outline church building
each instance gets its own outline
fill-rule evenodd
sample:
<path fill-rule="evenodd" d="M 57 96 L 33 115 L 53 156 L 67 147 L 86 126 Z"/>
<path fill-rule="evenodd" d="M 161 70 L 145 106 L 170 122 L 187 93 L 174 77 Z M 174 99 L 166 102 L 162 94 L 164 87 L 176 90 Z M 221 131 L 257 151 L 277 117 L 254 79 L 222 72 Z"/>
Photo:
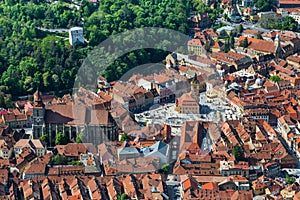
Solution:
<path fill-rule="evenodd" d="M 87 100 L 83 100 L 78 97 L 74 100 L 71 97 L 67 100 L 55 101 L 45 104 L 43 103 L 41 93 L 37 90 L 34 94 L 33 113 L 33 123 L 32 128 L 33 138 L 39 138 L 44 134 L 48 134 L 48 142 L 50 146 L 55 146 L 55 137 L 57 133 L 62 132 L 67 136 L 70 141 L 75 139 L 78 134 L 82 133 L 84 137 L 83 142 L 93 143 L 95 145 L 101 144 L 102 142 L 109 141 L 115 141 L 118 137 L 118 128 L 109 110 L 95 104 L 89 104 Z M 85 98 L 91 97 L 93 95 L 87 94 Z"/>

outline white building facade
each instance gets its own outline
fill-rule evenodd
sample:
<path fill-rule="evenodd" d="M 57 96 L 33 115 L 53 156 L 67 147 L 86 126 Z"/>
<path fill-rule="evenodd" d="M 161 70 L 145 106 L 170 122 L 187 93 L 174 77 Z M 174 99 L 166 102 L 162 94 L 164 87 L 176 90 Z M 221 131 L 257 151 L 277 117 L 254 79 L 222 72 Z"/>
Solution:
<path fill-rule="evenodd" d="M 71 45 L 74 45 L 76 43 L 84 43 L 84 41 L 83 28 L 81 27 L 74 27 L 70 29 L 69 32 L 69 41 Z"/>

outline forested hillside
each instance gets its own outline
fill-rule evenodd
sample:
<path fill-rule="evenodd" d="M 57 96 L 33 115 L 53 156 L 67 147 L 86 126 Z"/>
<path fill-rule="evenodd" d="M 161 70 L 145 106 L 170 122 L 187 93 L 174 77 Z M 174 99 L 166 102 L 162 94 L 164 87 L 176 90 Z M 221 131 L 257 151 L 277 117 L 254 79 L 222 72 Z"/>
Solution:
<path fill-rule="evenodd" d="M 92 14 L 86 21 L 84 26 L 87 38 L 89 38 L 90 45 L 97 45 L 107 37 L 119 33 L 135 28 L 148 27 L 162 27 L 177 30 L 183 33 L 188 33 L 188 23 L 187 19 L 189 14 L 190 2 L 189 0 L 127 0 L 129 1 L 119 0 L 114 1 L 108 0 L 103 0 L 100 5 L 99 11 Z M 118 79 L 127 71 L 135 66 L 147 63 L 153 63 L 162 61 L 168 52 L 164 52 L 160 50 L 148 49 L 144 49 L 131 52 L 119 58 L 109 67 L 105 74 L 109 81 Z"/>
<path fill-rule="evenodd" d="M 190 9 L 190 0 L 101 0 L 99 5 L 95 5 L 85 0 L 80 7 L 70 1 L 60 1 L 54 2 L 33 0 L 29 1 L 6 0 L 1 2 L 0 7 L 0 33 L 1 37 L 0 44 L 0 107 L 5 107 L 9 105 L 9 100 L 11 96 L 13 97 L 30 94 L 38 87 L 43 91 L 57 91 L 72 88 L 77 71 L 88 52 L 108 37 L 114 34 L 122 32 L 127 29 L 132 29 L 138 27 L 163 27 L 181 31 L 183 33 L 188 33 L 188 24 L 187 20 Z M 125 56 L 116 60 L 110 72 L 106 73 L 108 79 L 113 80 L 118 78 L 126 71 L 137 65 L 150 62 L 160 62 L 164 57 L 166 52 L 159 51 L 158 53 L 154 50 L 140 50 L 132 52 Z M 90 42 L 84 45 L 70 46 L 67 40 L 68 34 L 64 33 L 48 32 L 42 31 L 38 29 L 40 27 L 49 29 L 58 28 L 69 28 L 74 26 L 84 26 L 85 39 Z"/>
<path fill-rule="evenodd" d="M 30 94 L 38 87 L 44 91 L 48 91 L 59 90 L 72 87 L 73 83 L 73 78 L 76 74 L 77 70 L 81 63 L 80 59 L 84 59 L 86 52 L 86 48 L 80 47 L 73 47 L 69 45 L 68 40 L 39 30 L 38 27 L 51 28 L 66 28 L 80 24 L 80 17 L 88 16 L 88 3 L 82 7 L 82 11 L 77 11 L 64 2 L 59 2 L 50 6 L 46 2 L 40 1 L 38 3 L 34 1 L 16 1 L 8 0 L 0 4 L 0 34 L 1 38 L 0 43 L 0 107 L 8 106 L 10 97 Z"/>

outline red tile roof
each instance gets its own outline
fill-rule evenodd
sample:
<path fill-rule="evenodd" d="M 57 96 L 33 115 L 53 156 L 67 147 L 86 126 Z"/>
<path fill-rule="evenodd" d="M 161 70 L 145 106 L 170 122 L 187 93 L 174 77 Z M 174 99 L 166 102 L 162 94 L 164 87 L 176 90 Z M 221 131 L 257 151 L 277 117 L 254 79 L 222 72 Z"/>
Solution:
<path fill-rule="evenodd" d="M 296 4 L 300 5 L 300 0 L 279 0 L 279 3 L 282 4 L 291 4 L 296 5 Z"/>
<path fill-rule="evenodd" d="M 204 46 L 204 43 L 199 39 L 192 39 L 188 41 L 188 45 L 193 46 Z"/>
<path fill-rule="evenodd" d="M 243 34 L 249 34 L 254 35 L 262 33 L 261 32 L 257 30 L 247 29 L 243 31 Z"/>
<path fill-rule="evenodd" d="M 217 190 L 218 189 L 218 185 L 217 184 L 213 182 L 211 182 L 204 184 L 201 188 L 201 189 L 212 190 Z"/>
<path fill-rule="evenodd" d="M 183 187 L 184 192 L 185 191 L 192 188 L 193 189 L 195 190 L 198 189 L 198 185 L 197 181 L 192 178 L 189 178 L 182 183 Z"/>
<path fill-rule="evenodd" d="M 214 42 L 214 46 L 213 44 L 212 48 L 216 48 L 219 49 L 225 44 L 219 41 L 218 42 Z"/>
<path fill-rule="evenodd" d="M 79 157 L 81 153 L 82 154 L 88 153 L 87 152 L 87 150 L 84 144 L 70 143 L 66 144 L 68 145 L 59 145 L 55 146 L 55 147 L 60 155 L 75 157 Z"/>
<path fill-rule="evenodd" d="M 257 51 L 266 52 L 275 53 L 276 51 L 276 46 L 274 42 L 267 41 L 254 38 L 247 38 L 248 42 L 248 44 L 249 44 L 247 48 L 252 49 Z M 245 40 L 246 38 L 247 37 L 241 36 L 238 41 L 240 42 Z"/>

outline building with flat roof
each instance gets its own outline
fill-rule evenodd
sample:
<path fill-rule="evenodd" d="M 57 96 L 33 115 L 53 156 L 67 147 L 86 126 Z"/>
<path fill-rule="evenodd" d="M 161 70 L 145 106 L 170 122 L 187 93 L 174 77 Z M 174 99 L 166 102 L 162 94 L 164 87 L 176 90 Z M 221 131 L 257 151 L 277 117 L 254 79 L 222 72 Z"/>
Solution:
<path fill-rule="evenodd" d="M 84 43 L 84 41 L 83 28 L 81 27 L 74 27 L 70 29 L 69 32 L 69 41 L 71 45 L 74 45 L 76 43 Z"/>

